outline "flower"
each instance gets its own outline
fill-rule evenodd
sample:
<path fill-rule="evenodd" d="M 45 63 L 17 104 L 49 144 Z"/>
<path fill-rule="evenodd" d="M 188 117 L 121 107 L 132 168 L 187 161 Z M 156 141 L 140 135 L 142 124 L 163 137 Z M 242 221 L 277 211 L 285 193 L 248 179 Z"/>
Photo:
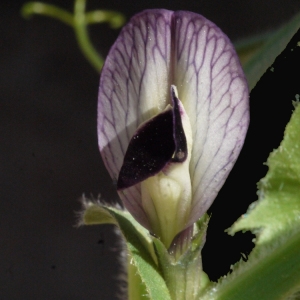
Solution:
<path fill-rule="evenodd" d="M 118 179 L 118 192 L 125 207 L 142 225 L 161 238 L 168 248 L 176 235 L 190 227 L 207 211 L 227 177 L 241 150 L 249 123 L 248 90 L 246 80 L 234 49 L 227 36 L 214 24 L 200 15 L 191 12 L 181 11 L 176 12 L 160 9 L 144 11 L 134 16 L 123 29 L 108 55 L 101 74 L 98 104 L 98 138 L 100 151 L 105 165 L 112 178 Z M 144 143 L 136 143 L 132 140 L 139 139 L 142 134 Z M 143 160 L 135 164 L 135 155 Z M 124 162 L 128 166 L 122 168 Z"/>

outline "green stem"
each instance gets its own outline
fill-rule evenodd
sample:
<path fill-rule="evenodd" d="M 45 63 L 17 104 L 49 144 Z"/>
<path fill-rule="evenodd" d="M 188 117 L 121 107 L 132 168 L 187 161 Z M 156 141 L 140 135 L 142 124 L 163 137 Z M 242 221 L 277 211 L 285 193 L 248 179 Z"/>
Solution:
<path fill-rule="evenodd" d="M 103 58 L 97 51 L 92 44 L 88 34 L 87 25 L 92 24 L 106 22 L 113 28 L 119 28 L 124 24 L 125 20 L 124 16 L 117 12 L 112 11 L 98 10 L 85 13 L 86 0 L 75 0 L 74 9 L 74 15 L 67 11 L 58 7 L 40 2 L 30 2 L 25 4 L 22 8 L 21 12 L 23 17 L 27 18 L 35 14 L 51 17 L 61 21 L 69 26 L 73 27 L 74 29 L 78 44 L 84 56 L 99 73 L 103 65 Z"/>
<path fill-rule="evenodd" d="M 53 5 L 45 4 L 41 2 L 30 2 L 25 4 L 22 8 L 21 12 L 23 16 L 23 17 L 27 18 L 34 14 L 38 14 L 54 18 L 61 21 L 66 24 L 73 27 L 74 23 L 73 17 L 72 14 L 65 10 L 57 7 Z"/>
<path fill-rule="evenodd" d="M 103 59 L 96 50 L 93 46 L 89 38 L 88 34 L 86 18 L 85 13 L 86 0 L 76 0 L 74 6 L 74 28 L 77 40 L 80 48 L 85 57 L 95 69 L 96 69 L 99 73 L 103 65 Z"/>
<path fill-rule="evenodd" d="M 92 24 L 105 22 L 109 23 L 110 27 L 116 29 L 121 27 L 125 22 L 125 17 L 121 14 L 117 12 L 112 11 L 100 10 L 94 10 L 96 11 L 87 12 L 85 15 L 87 24 Z"/>
<path fill-rule="evenodd" d="M 21 13 L 24 18 L 28 18 L 35 14 L 54 18 L 64 23 L 69 26 L 74 27 L 74 19 L 72 14 L 66 10 L 60 8 L 53 5 L 47 4 L 40 2 L 29 2 L 24 4 L 21 10 Z M 85 15 L 85 21 L 87 25 L 106 22 L 109 23 L 110 27 L 116 29 L 121 27 L 125 22 L 125 17 L 120 13 L 112 11 L 106 10 L 94 10 L 96 11 L 87 12 Z"/>

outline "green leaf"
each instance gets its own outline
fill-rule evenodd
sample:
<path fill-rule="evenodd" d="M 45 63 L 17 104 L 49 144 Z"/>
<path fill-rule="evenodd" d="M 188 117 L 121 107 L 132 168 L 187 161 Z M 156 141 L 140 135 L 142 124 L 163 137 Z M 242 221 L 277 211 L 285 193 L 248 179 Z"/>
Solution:
<path fill-rule="evenodd" d="M 129 253 L 129 291 L 131 290 L 130 284 L 135 284 L 139 281 L 139 277 L 135 277 L 130 264 L 133 264 L 142 282 L 145 286 L 144 288 L 135 286 L 134 288 L 143 292 L 145 290 L 148 295 L 139 295 L 138 299 L 136 295 L 129 298 L 131 300 L 145 299 L 162 300 L 171 300 L 169 292 L 167 287 L 157 265 L 157 259 L 154 250 L 152 240 L 147 230 L 144 228 L 126 211 L 102 205 L 98 203 L 84 202 L 85 210 L 82 216 L 82 223 L 86 225 L 104 224 L 106 222 L 109 224 L 116 224 L 120 229 L 126 242 Z"/>
<path fill-rule="evenodd" d="M 300 106 L 297 107 L 289 123 L 286 127 L 284 139 L 279 148 L 272 153 L 268 159 L 267 163 L 269 170 L 266 176 L 259 183 L 259 201 L 255 203 L 249 213 L 245 214 L 239 221 L 235 223 L 231 229 L 232 233 L 245 229 L 249 229 L 253 230 L 263 228 L 256 243 L 257 244 L 263 244 L 276 237 L 280 238 L 283 232 L 287 233 L 295 228 L 300 228 L 300 201 L 299 197 L 300 187 Z"/>
<path fill-rule="evenodd" d="M 300 26 L 300 14 L 297 14 L 292 20 L 283 26 L 274 34 L 271 37 L 261 48 L 261 49 L 254 54 L 243 66 L 243 68 L 247 78 L 250 90 L 253 88 L 269 66 L 272 64 L 275 59 L 285 48 L 288 43 L 291 39 L 294 34 L 296 33 Z"/>
<path fill-rule="evenodd" d="M 80 221 L 81 225 L 96 225 L 107 224 L 111 224 L 119 226 L 119 225 L 117 221 L 111 214 L 105 206 L 97 205 L 92 202 L 86 202 L 84 203 L 85 209 L 84 214 L 83 214 L 81 222 Z"/>
<path fill-rule="evenodd" d="M 263 45 L 278 31 L 270 31 L 272 32 L 267 32 L 240 39 L 240 40 L 234 42 L 234 46 L 241 62 L 242 66 L 244 66 L 258 50 L 260 50 Z"/>
<path fill-rule="evenodd" d="M 232 273 L 208 290 L 203 299 L 217 299 L 246 300 L 254 299 L 267 300 L 286 299 L 300 290 L 300 200 L 299 196 L 300 188 L 300 106 L 297 107 L 285 131 L 284 139 L 278 149 L 271 154 L 267 162 L 269 170 L 265 178 L 259 182 L 259 200 L 250 206 L 248 212 L 241 217 L 228 231 L 232 234 L 241 230 L 250 230 L 257 234 L 256 245 L 247 262 L 242 261 L 235 265 Z"/>

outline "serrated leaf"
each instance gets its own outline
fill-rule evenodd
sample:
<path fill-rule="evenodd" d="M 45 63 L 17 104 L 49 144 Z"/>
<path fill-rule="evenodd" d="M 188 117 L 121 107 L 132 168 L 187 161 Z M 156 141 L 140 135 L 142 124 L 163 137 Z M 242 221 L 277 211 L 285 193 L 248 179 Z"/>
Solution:
<path fill-rule="evenodd" d="M 267 162 L 269 170 L 266 176 L 259 183 L 259 198 L 258 202 L 254 203 L 247 213 L 233 225 L 229 232 L 233 233 L 242 230 L 256 230 L 263 227 L 255 244 L 262 244 L 281 235 L 285 232 L 292 230 L 296 227 L 300 227 L 300 201 L 299 197 L 300 187 L 300 106 L 298 106 L 293 114 L 290 122 L 286 128 L 284 139 L 279 148 L 272 152 Z"/>
<path fill-rule="evenodd" d="M 126 211 L 89 202 L 90 203 L 85 203 L 85 210 L 82 217 L 82 223 L 87 225 L 104 224 L 106 220 L 110 224 L 116 224 L 120 229 L 125 239 L 128 248 L 130 263 L 134 264 L 138 273 L 139 274 L 144 285 L 149 299 L 158 300 L 170 300 L 170 295 L 163 278 L 158 269 L 156 262 L 156 258 L 151 238 L 147 230 L 144 228 Z M 140 299 L 146 296 L 142 295 Z"/>
<path fill-rule="evenodd" d="M 300 186 L 300 106 L 298 106 L 286 128 L 284 139 L 279 148 L 272 153 L 267 162 L 269 170 L 265 178 L 259 182 L 259 200 L 250 206 L 248 212 L 244 215 L 230 228 L 229 232 L 233 234 L 240 230 L 251 230 L 257 234 L 256 246 L 250 255 L 247 262 L 242 261 L 235 265 L 231 274 L 224 278 L 217 284 L 208 290 L 202 299 L 235 300 L 245 300 L 260 299 L 260 300 L 294 299 L 291 295 L 300 290 L 300 200 L 299 196 Z"/>

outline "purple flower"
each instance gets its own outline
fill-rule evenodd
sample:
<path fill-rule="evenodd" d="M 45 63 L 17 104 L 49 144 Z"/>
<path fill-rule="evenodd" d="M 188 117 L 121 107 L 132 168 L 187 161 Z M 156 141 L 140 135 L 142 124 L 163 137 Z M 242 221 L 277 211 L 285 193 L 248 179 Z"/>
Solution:
<path fill-rule="evenodd" d="M 234 49 L 227 36 L 214 24 L 200 15 L 191 12 L 158 9 L 144 11 L 134 16 L 123 29 L 108 55 L 101 74 L 98 107 L 98 134 L 100 151 L 106 167 L 113 179 L 118 179 L 118 192 L 125 207 L 142 225 L 161 238 L 168 248 L 177 234 L 188 228 L 204 214 L 212 203 L 236 160 L 243 144 L 249 121 L 248 92 L 246 80 Z"/>

